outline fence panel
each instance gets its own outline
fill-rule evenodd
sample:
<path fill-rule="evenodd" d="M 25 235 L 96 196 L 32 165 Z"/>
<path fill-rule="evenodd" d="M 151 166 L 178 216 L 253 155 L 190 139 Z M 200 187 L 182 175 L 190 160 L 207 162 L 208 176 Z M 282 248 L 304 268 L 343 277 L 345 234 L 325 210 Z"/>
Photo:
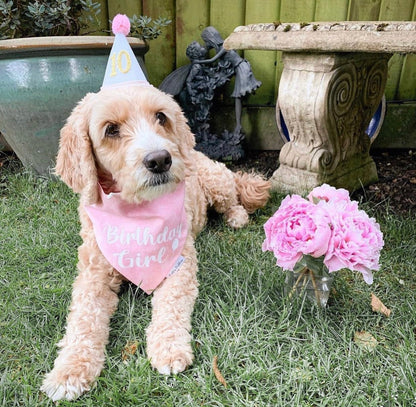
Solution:
<path fill-rule="evenodd" d="M 397 91 L 396 98 L 398 100 L 416 100 L 416 54 L 407 55 L 404 60 L 400 80 Z M 412 15 L 412 20 L 416 20 L 416 2 L 415 2 Z"/>
<path fill-rule="evenodd" d="M 125 15 L 132 16 L 134 13 L 138 16 L 142 14 L 142 1 L 140 0 L 130 1 L 132 0 L 107 0 L 108 6 L 108 13 L 110 20 L 118 13 L 127 14 Z"/>
<path fill-rule="evenodd" d="M 281 53 L 270 51 L 248 50 L 244 52 L 244 56 L 250 63 L 255 77 L 262 82 L 262 86 L 257 90 L 255 95 L 251 96 L 247 99 L 247 103 L 253 105 L 274 105 L 277 95 L 277 85 L 276 70 L 278 62 L 278 55 L 281 56 Z M 246 0 L 245 24 L 249 24 L 261 22 L 276 22 L 279 20 L 280 6 L 280 1 L 272 0 L 263 1 L 260 8 L 257 0 Z"/>
<path fill-rule="evenodd" d="M 162 33 L 157 39 L 151 41 L 149 50 L 145 57 L 146 64 L 149 81 L 157 87 L 162 80 L 176 68 L 176 29 L 175 22 L 176 12 L 174 0 L 142 0 L 142 13 L 154 19 L 162 17 L 172 20 L 172 23 L 168 26 L 163 28 Z"/>
<path fill-rule="evenodd" d="M 347 20 L 349 5 L 349 0 L 316 0 L 315 12 L 314 21 L 343 21 Z"/>
<path fill-rule="evenodd" d="M 160 16 L 170 18 L 174 21 L 171 26 L 165 28 L 161 36 L 150 43 L 150 49 L 146 59 L 150 81 L 157 86 L 174 69 L 190 62 L 185 54 L 187 45 L 196 40 L 202 42 L 200 35 L 203 29 L 209 25 L 214 25 L 225 39 L 237 25 L 264 22 L 300 22 L 323 21 L 364 20 L 416 20 L 416 0 L 308 0 L 302 1 L 282 0 L 200 0 L 102 0 L 105 15 L 111 18 L 118 12 L 129 14 L 144 14 L 156 18 Z M 247 51 L 243 54 L 251 63 L 255 76 L 264 83 L 257 93 L 246 100 L 249 105 L 266 106 L 273 105 L 276 99 L 278 84 L 282 69 L 281 52 L 255 51 Z M 400 99 L 416 99 L 416 57 L 395 55 L 390 61 L 389 76 L 386 88 L 387 100 Z"/>

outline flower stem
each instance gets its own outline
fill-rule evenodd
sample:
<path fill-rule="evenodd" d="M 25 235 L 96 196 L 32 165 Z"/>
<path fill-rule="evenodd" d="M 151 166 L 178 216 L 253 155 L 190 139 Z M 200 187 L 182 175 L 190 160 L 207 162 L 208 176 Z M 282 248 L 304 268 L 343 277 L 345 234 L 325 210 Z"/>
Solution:
<path fill-rule="evenodd" d="M 296 290 L 298 285 L 300 284 L 301 280 L 306 278 L 306 274 L 308 271 L 308 269 L 306 267 L 302 269 L 298 278 L 297 279 L 288 296 L 289 300 L 291 298 Z"/>
<path fill-rule="evenodd" d="M 313 271 L 308 270 L 311 276 L 312 285 L 313 285 L 318 305 L 320 306 L 321 304 L 319 291 L 316 284 L 315 277 Z"/>
<path fill-rule="evenodd" d="M 300 270 L 300 274 L 299 275 L 288 296 L 289 300 L 291 298 L 300 284 L 302 283 L 302 288 L 306 288 L 305 287 L 307 283 L 308 275 L 310 275 L 310 278 L 314 289 L 315 295 L 318 305 L 321 305 L 320 295 L 318 289 L 313 271 L 309 269 L 305 266 L 304 268 Z"/>

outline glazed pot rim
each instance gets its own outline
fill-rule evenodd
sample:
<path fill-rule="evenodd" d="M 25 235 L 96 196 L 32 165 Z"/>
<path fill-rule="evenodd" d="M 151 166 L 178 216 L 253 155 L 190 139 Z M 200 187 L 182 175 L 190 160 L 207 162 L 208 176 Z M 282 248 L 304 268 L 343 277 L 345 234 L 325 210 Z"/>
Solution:
<path fill-rule="evenodd" d="M 15 53 L 32 51 L 70 49 L 87 49 L 91 48 L 100 49 L 109 49 L 112 47 L 115 36 L 50 36 L 48 37 L 33 37 L 13 39 L 0 40 L 0 55 Z M 143 49 L 147 51 L 149 47 L 147 43 L 139 38 L 131 37 L 127 37 L 130 44 L 133 49 Z"/>

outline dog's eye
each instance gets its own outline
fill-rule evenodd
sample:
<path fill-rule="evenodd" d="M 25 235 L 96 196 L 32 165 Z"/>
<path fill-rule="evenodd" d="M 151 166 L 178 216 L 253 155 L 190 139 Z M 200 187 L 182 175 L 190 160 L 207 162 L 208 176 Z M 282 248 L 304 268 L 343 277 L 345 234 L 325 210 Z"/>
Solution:
<path fill-rule="evenodd" d="M 118 124 L 113 123 L 109 123 L 111 124 L 108 124 L 105 130 L 105 137 L 113 138 L 118 137 L 120 136 L 119 131 L 120 133 L 120 128 Z"/>
<path fill-rule="evenodd" d="M 167 119 L 166 115 L 162 112 L 158 112 L 155 114 L 156 118 L 161 126 L 164 126 L 166 124 L 167 120 Z"/>

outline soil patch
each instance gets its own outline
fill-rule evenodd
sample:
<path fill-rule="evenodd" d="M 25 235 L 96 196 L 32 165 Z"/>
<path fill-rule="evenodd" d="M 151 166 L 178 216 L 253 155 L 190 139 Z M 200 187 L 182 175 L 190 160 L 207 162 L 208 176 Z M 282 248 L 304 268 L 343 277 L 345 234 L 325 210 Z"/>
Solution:
<path fill-rule="evenodd" d="M 378 150 L 370 153 L 376 164 L 379 178 L 378 182 L 354 193 L 353 198 L 357 200 L 369 201 L 382 206 L 387 207 L 396 214 L 416 214 L 416 151 L 408 150 L 396 150 L 382 151 Z M 250 151 L 242 161 L 228 165 L 234 170 L 254 170 L 263 174 L 269 178 L 278 167 L 278 151 Z"/>

